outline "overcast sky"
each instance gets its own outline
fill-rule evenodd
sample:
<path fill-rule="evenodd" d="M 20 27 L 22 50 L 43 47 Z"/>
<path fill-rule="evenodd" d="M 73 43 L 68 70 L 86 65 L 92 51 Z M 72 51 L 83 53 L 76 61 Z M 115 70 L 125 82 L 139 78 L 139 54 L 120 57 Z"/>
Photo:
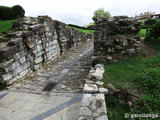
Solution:
<path fill-rule="evenodd" d="M 26 12 L 25 16 L 30 16 L 47 15 L 55 19 L 62 21 L 66 23 L 70 23 L 80 25 L 86 25 L 92 21 L 93 12 L 99 8 L 104 8 L 105 10 L 110 12 L 112 16 L 121 15 L 135 16 L 135 14 L 140 14 L 140 13 L 149 11 L 152 12 L 160 13 L 160 0 L 0 0 L 0 5 L 11 6 L 18 4 L 22 6 L 25 10 Z"/>

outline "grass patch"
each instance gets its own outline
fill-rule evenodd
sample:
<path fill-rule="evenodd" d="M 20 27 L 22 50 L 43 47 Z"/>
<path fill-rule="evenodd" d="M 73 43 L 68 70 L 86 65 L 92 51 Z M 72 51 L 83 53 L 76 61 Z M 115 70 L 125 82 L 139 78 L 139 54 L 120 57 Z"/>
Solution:
<path fill-rule="evenodd" d="M 94 34 L 94 30 L 89 30 L 77 28 L 73 28 L 79 31 L 84 32 L 90 34 Z"/>
<path fill-rule="evenodd" d="M 7 32 L 12 29 L 12 26 L 13 22 L 17 21 L 15 20 L 0 20 L 0 36 L 3 32 Z"/>
<path fill-rule="evenodd" d="M 90 30 L 79 28 L 74 27 L 66 26 L 66 28 L 74 28 L 76 30 L 86 33 L 90 34 L 94 34 L 94 30 Z"/>
<path fill-rule="evenodd" d="M 137 103 L 136 107 L 131 108 L 127 105 L 123 105 L 119 104 L 119 100 L 110 94 L 106 96 L 106 101 L 108 112 L 109 120 L 125 120 L 125 116 L 124 118 L 125 113 L 134 114 L 146 113 L 147 114 L 156 114 L 160 115 L 160 109 L 159 105 L 160 101 L 160 53 L 158 52 L 156 56 L 152 56 L 147 58 L 143 58 L 139 56 L 138 57 L 130 58 L 122 60 L 118 60 L 116 63 L 110 62 L 104 62 L 105 68 L 105 72 L 103 80 L 104 82 L 104 86 L 107 86 L 108 83 L 112 83 L 116 88 L 118 88 L 130 90 L 137 90 L 141 93 L 142 93 L 141 97 L 142 101 L 141 103 Z M 137 120 L 151 120 L 148 118 L 140 118 Z M 155 47 L 158 48 L 158 46 Z"/>

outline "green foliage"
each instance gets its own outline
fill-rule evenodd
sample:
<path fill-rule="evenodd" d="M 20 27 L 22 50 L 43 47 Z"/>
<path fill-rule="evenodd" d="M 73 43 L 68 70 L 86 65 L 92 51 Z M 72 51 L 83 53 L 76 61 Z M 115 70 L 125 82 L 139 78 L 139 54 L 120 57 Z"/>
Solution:
<path fill-rule="evenodd" d="M 25 12 L 23 8 L 21 6 L 17 5 L 12 7 L 0 6 L 0 19 L 3 20 L 10 20 L 24 17 Z"/>
<path fill-rule="evenodd" d="M 0 6 L 0 19 L 5 20 L 9 20 L 14 19 L 14 14 L 12 8 L 3 6 Z"/>
<path fill-rule="evenodd" d="M 145 37 L 146 39 L 147 31 L 146 29 L 140 29 L 140 32 L 139 30 L 138 36 L 143 37 Z"/>
<path fill-rule="evenodd" d="M 95 22 L 91 22 L 91 24 L 90 22 L 88 26 L 94 26 L 95 24 Z"/>
<path fill-rule="evenodd" d="M 158 68 L 147 68 L 145 69 L 135 76 L 136 77 L 132 79 L 140 84 L 140 85 L 139 89 L 147 92 L 145 93 L 147 94 L 142 95 L 144 96 L 142 97 L 145 102 L 145 106 L 142 107 L 144 107 L 143 110 L 149 110 L 146 112 L 156 112 L 160 111 L 160 109 L 157 105 L 159 104 L 160 100 L 160 69 Z"/>
<path fill-rule="evenodd" d="M 131 58 L 126 59 L 117 61 L 116 63 L 108 62 L 104 62 L 105 68 L 104 80 L 105 86 L 109 83 L 111 83 L 117 88 L 121 88 L 130 90 L 135 89 L 139 90 L 142 94 L 143 92 L 142 98 L 143 102 L 137 103 L 137 106 L 131 109 L 126 105 L 120 105 L 118 99 L 111 95 L 110 94 L 106 96 L 106 102 L 108 110 L 108 115 L 110 120 L 118 120 L 116 119 L 123 120 L 124 118 L 124 114 L 127 113 L 135 114 L 138 113 L 149 113 L 160 114 L 160 107 L 158 106 L 160 102 L 160 53 L 155 56 L 154 56 L 147 58 L 143 58 L 139 57 Z M 144 119 L 139 119 L 142 120 L 146 120 Z"/>
<path fill-rule="evenodd" d="M 75 27 L 67 26 L 65 27 L 68 28 L 73 28 L 79 31 L 84 32 L 90 34 L 94 34 L 94 30 L 84 29 Z"/>
<path fill-rule="evenodd" d="M 119 104 L 119 103 L 118 99 L 111 95 L 112 94 L 107 94 L 105 100 L 106 98 L 107 110 L 107 114 L 109 118 L 107 119 L 112 120 L 123 120 L 124 118 L 125 113 L 128 113 L 129 112 L 129 108 L 128 105 L 124 104 L 126 105 L 123 105 Z"/>
<path fill-rule="evenodd" d="M 0 36 L 3 32 L 7 32 L 12 29 L 12 26 L 13 22 L 17 21 L 15 20 L 0 20 Z"/>
<path fill-rule="evenodd" d="M 17 17 L 15 18 L 20 18 L 24 17 L 25 13 L 24 9 L 19 5 L 16 5 L 12 7 L 12 9 L 14 13 L 14 15 Z"/>
<path fill-rule="evenodd" d="M 95 20 L 99 18 L 104 18 L 108 19 L 111 15 L 108 11 L 106 11 L 102 8 L 99 9 L 94 12 L 94 15 L 92 19 Z"/>
<path fill-rule="evenodd" d="M 160 20 L 158 19 L 148 19 L 148 20 L 144 22 L 144 24 L 140 27 L 142 28 L 139 33 L 139 36 L 145 36 L 146 39 L 145 42 L 153 44 L 151 43 L 160 43 L 159 39 L 160 35 Z M 145 33 L 146 31 L 145 35 L 144 33 L 144 29 L 146 29 Z"/>
<path fill-rule="evenodd" d="M 156 23 L 157 21 L 157 19 L 149 19 L 145 21 L 144 24 L 148 26 L 148 25 L 152 25 Z"/>
<path fill-rule="evenodd" d="M 76 30 L 90 34 L 94 34 L 94 30 L 89 30 L 83 29 L 75 28 Z"/>
<path fill-rule="evenodd" d="M 160 90 L 160 69 L 156 68 L 145 68 L 142 72 L 137 74 L 137 75 L 134 79 L 135 81 L 140 83 L 143 87 L 140 88 L 143 90 L 149 90 L 150 93 L 154 93 L 156 90 Z"/>

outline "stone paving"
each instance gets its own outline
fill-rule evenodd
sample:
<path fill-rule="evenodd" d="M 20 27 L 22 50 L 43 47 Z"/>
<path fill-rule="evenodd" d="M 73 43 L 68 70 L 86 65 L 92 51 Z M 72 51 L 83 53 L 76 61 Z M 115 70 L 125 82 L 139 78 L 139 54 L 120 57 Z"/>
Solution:
<path fill-rule="evenodd" d="M 81 102 L 83 96 L 82 94 L 85 80 L 83 79 L 87 78 L 88 73 L 91 67 L 92 61 L 91 57 L 93 53 L 93 44 L 89 43 L 91 44 L 81 45 L 71 50 L 67 53 L 59 57 L 58 60 L 50 62 L 50 63 L 44 66 L 40 69 L 13 84 L 12 86 L 8 87 L 6 91 L 0 91 L 0 120 L 77 120 L 80 112 L 80 108 Z"/>

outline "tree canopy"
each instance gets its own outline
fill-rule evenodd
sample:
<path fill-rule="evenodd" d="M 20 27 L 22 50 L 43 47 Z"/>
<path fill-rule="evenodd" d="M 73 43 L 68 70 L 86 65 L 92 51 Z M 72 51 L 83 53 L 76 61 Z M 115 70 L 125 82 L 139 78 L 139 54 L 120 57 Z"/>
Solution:
<path fill-rule="evenodd" d="M 0 6 L 0 20 L 10 20 L 24 17 L 25 13 L 25 11 L 20 5 L 16 5 L 12 7 L 2 6 Z"/>
<path fill-rule="evenodd" d="M 94 15 L 92 19 L 95 20 L 99 18 L 104 18 L 108 19 L 111 15 L 109 11 L 105 11 L 104 8 L 100 8 L 94 12 Z"/>

